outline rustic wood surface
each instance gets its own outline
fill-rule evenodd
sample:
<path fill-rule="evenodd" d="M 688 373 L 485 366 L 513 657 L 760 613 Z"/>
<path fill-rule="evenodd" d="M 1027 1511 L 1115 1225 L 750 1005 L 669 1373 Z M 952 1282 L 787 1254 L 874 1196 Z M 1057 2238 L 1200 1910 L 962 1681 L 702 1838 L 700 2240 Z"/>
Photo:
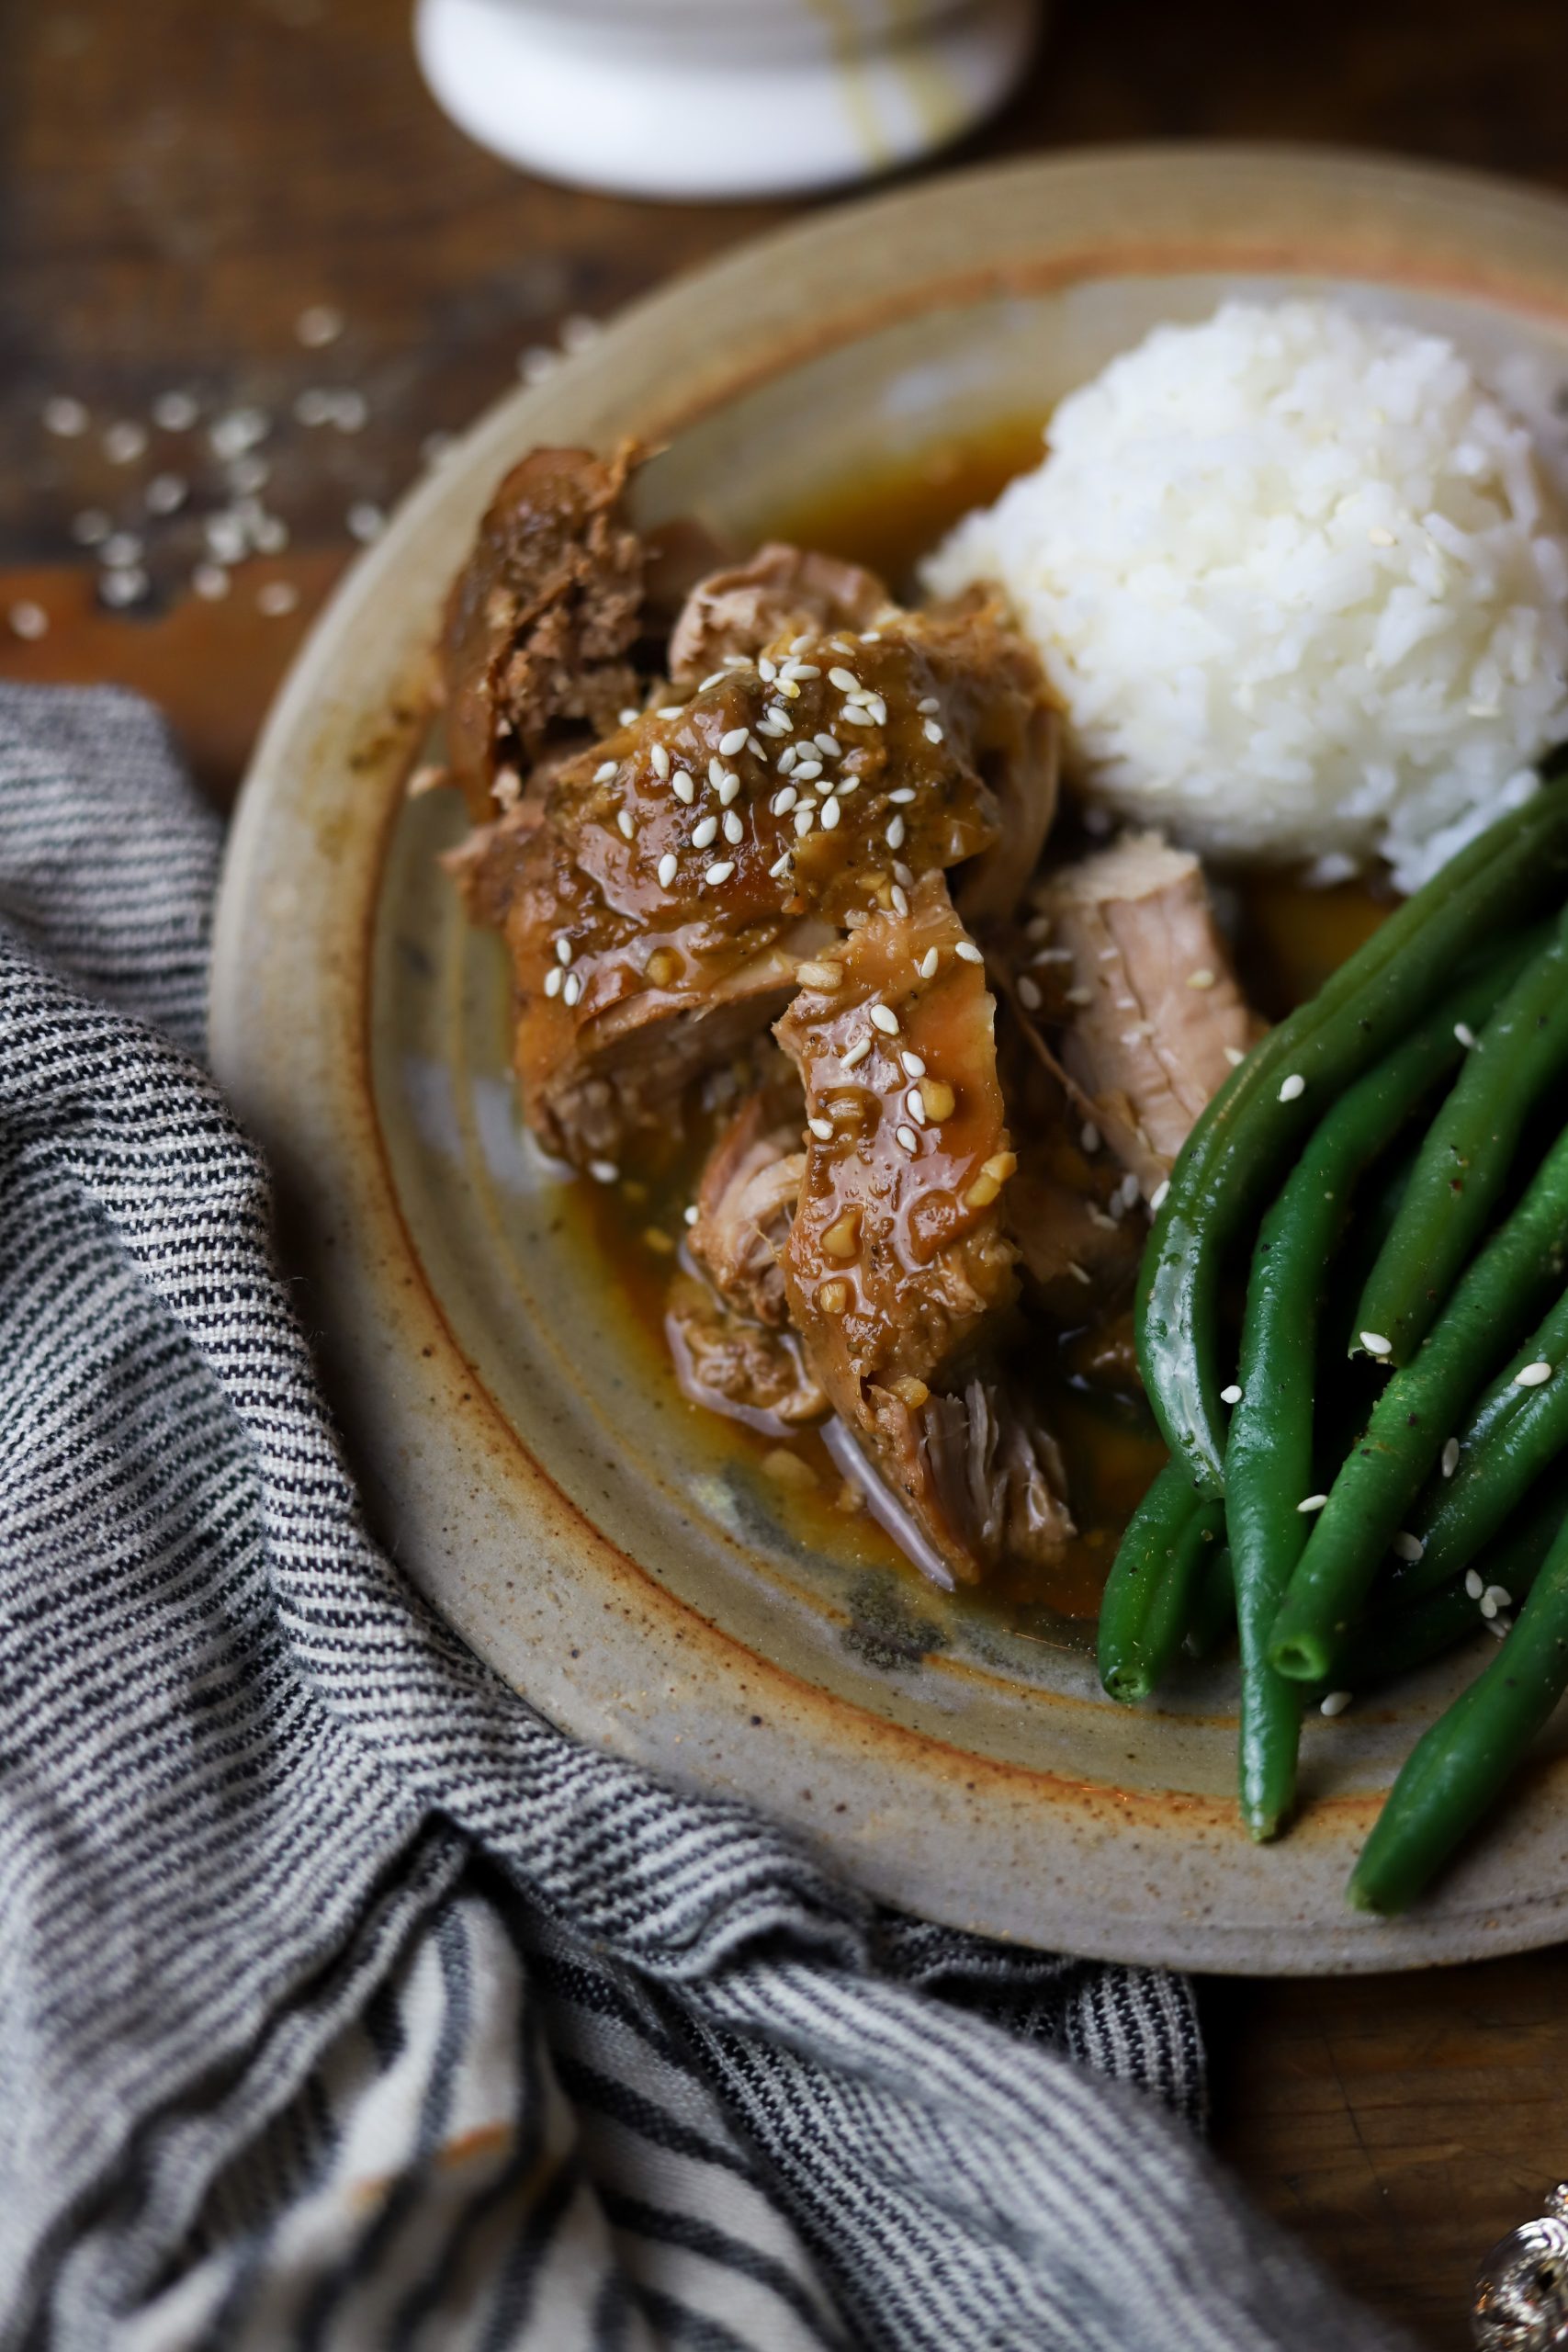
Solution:
<path fill-rule="evenodd" d="M 0 86 L 0 676 L 118 680 L 163 702 L 213 795 L 228 799 L 273 686 L 350 548 L 349 509 L 389 502 L 419 469 L 430 435 L 459 427 L 573 316 L 592 316 L 789 213 L 789 206 L 645 207 L 548 187 L 509 173 L 452 132 L 426 98 L 411 64 L 404 0 L 16 0 L 6 16 Z M 1260 2202 L 1295 2229 L 1348 2284 L 1438 2352 L 1460 2352 L 1474 2261 L 1568 2165 L 1568 1971 L 1556 1952 L 1413 1978 L 1205 1985 L 1219 2145 Z M 1331 0 L 1297 11 L 1149 0 L 1063 0 L 1036 69 L 1004 116 L 960 153 L 990 157 L 1099 140 L 1192 135 L 1337 140 L 1487 167 L 1568 189 L 1568 9 L 1551 0 Z M 240 567 L 222 603 L 190 594 L 205 516 L 231 494 L 200 433 L 154 432 L 147 452 L 116 465 L 102 447 L 107 425 L 146 420 L 157 394 L 192 389 L 209 419 L 254 403 L 269 414 L 263 505 L 288 525 L 289 545 Z M 106 608 L 71 522 L 93 507 L 146 540 L 147 595 L 127 615 Z M 294 401 L 321 389 L 365 394 L 363 426 L 300 423 Z M 157 470 L 178 472 L 192 487 L 184 512 L 147 522 L 141 491 Z M 64 394 L 88 405 L 91 430 L 62 438 L 42 429 L 43 403 Z M 339 308 L 345 331 L 321 348 L 301 344 L 296 322 L 310 304 Z M 51 625 L 36 640 L 13 635 L 6 616 L 36 604 Z"/>

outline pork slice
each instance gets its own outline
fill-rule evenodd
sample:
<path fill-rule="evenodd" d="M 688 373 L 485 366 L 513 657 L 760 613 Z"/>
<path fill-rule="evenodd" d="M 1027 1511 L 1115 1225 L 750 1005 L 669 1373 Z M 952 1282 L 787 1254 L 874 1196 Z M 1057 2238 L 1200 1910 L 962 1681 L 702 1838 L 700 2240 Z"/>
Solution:
<path fill-rule="evenodd" d="M 937 1474 L 953 1455 L 953 1416 L 943 1408 L 933 1455 L 925 1414 L 934 1392 L 946 1391 L 960 1418 L 972 1414 L 971 1388 L 998 1426 L 973 1432 L 978 1460 L 1020 1460 L 1017 1411 L 999 1385 L 968 1378 L 967 1369 L 1017 1295 L 1016 1252 L 1002 1232 L 998 1204 L 1013 1167 L 996 1065 L 992 1004 L 977 954 L 955 915 L 942 877 L 930 874 L 909 894 L 908 914 L 878 914 L 860 928 L 836 959 L 839 976 L 827 987 L 804 987 L 775 1032 L 803 1080 L 808 1122 L 805 1177 L 783 1258 L 786 1301 L 811 1371 L 879 1476 L 900 1497 L 953 1579 L 972 1582 L 996 1563 L 993 1520 L 971 1510 L 962 1483 Z M 1002 1514 L 1008 1527 L 1023 1526 L 1028 1511 Z"/>
<path fill-rule="evenodd" d="M 527 1116 L 550 1148 L 579 1161 L 617 1158 L 621 1141 L 667 1118 L 689 1077 L 768 1027 L 791 998 L 799 962 L 832 953 L 843 929 L 903 901 L 916 874 L 975 860 L 998 839 L 998 801 L 976 762 L 989 702 L 984 680 L 991 639 L 971 615 L 955 623 L 894 614 L 868 641 L 832 635 L 814 646 L 803 677 L 779 678 L 777 663 L 728 670 L 677 703 L 645 712 L 556 773 L 542 798 L 526 797 L 458 860 L 470 908 L 502 931 L 513 964 L 516 1008 L 514 1055 Z M 850 718 L 845 690 L 830 674 L 852 662 L 864 699 Z"/>
<path fill-rule="evenodd" d="M 805 1365 L 799 1345 L 793 1333 L 759 1324 L 716 1293 L 706 1280 L 682 1270 L 673 1278 L 666 1311 L 666 1332 L 679 1384 L 691 1401 L 773 1434 L 783 1434 L 821 1419 L 829 1409 L 826 1396 Z"/>
<path fill-rule="evenodd" d="M 1035 896 L 1066 979 L 1063 1062 L 1089 1102 L 1104 1138 L 1148 1197 L 1165 1182 L 1194 1121 L 1253 1040 L 1256 1030 L 1216 922 L 1198 860 L 1153 834 L 1134 834 L 1049 876 Z"/>
<path fill-rule="evenodd" d="M 958 1532 L 969 1555 L 990 1569 L 1008 1560 L 1043 1567 L 1058 1562 L 1077 1529 L 1063 1497 L 1066 1479 L 1059 1448 L 1027 1396 L 1011 1385 L 976 1377 L 966 1382 L 961 1394 L 932 1395 L 919 1414 L 917 1445 L 947 1525 Z"/>
<path fill-rule="evenodd" d="M 863 629 L 891 605 L 888 591 L 874 574 L 850 562 L 780 542 L 768 542 L 744 562 L 709 572 L 690 592 L 671 633 L 668 659 L 670 676 L 677 684 L 692 684 L 721 666 L 728 655 L 753 657 L 778 640 L 835 628 Z"/>
<path fill-rule="evenodd" d="M 958 657 L 954 669 L 964 683 L 964 706 L 953 711 L 965 729 L 976 764 L 996 800 L 998 831 L 994 844 L 965 869 L 955 894 L 959 912 L 967 924 L 991 927 L 1013 914 L 1037 869 L 1057 808 L 1062 730 L 1059 711 L 1049 697 L 1036 656 L 1011 625 L 1000 603 L 987 592 L 976 590 L 923 616 L 929 627 L 941 630 Z"/>
<path fill-rule="evenodd" d="M 641 700 L 638 678 L 629 655 L 640 631 L 644 563 L 643 545 L 624 516 L 624 495 L 636 454 L 628 444 L 605 461 L 581 448 L 536 448 L 504 477 L 481 521 L 474 547 L 449 595 L 440 653 L 447 714 L 447 766 L 479 822 L 518 796 L 553 727 L 563 721 L 583 721 L 594 735 L 614 727 L 618 711 Z"/>
<path fill-rule="evenodd" d="M 798 1090 L 792 1085 L 788 1102 L 781 1086 L 753 1094 L 721 1133 L 704 1167 L 697 1195 L 697 1216 L 688 1234 L 688 1248 L 716 1292 L 739 1312 L 765 1326 L 780 1329 L 787 1325 L 788 1314 L 780 1254 L 796 1208 L 806 1161 L 801 1145 L 803 1114 Z"/>

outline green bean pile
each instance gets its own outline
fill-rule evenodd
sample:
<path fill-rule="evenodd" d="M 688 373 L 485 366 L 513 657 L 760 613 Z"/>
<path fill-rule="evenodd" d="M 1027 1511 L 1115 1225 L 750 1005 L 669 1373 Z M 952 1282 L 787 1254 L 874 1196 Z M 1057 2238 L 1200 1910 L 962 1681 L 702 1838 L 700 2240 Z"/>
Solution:
<path fill-rule="evenodd" d="M 1240 1657 L 1239 1802 L 1250 1835 L 1272 1838 L 1292 1816 L 1303 1713 L 1419 1666 L 1486 1623 L 1504 1638 L 1485 1671 L 1423 1737 L 1403 1770 L 1350 1879 L 1349 1900 L 1382 1913 L 1408 1905 L 1490 1805 L 1568 1684 L 1568 1126 L 1546 1143 L 1568 1067 L 1568 748 L 1542 763 L 1542 786 L 1449 864 L 1236 1069 L 1192 1129 L 1161 1201 L 1142 1264 L 1135 1316 L 1140 1368 L 1170 1456 L 1125 1533 L 1101 1603 L 1099 1668 L 1110 1695 L 1127 1703 L 1150 1696 L 1183 1650 L 1207 1656 L 1235 1622 Z M 1319 1358 L 1336 1345 L 1382 1382 L 1349 1443 Z M 1238 1343 L 1226 1315 L 1232 1288 L 1243 1295 Z"/>

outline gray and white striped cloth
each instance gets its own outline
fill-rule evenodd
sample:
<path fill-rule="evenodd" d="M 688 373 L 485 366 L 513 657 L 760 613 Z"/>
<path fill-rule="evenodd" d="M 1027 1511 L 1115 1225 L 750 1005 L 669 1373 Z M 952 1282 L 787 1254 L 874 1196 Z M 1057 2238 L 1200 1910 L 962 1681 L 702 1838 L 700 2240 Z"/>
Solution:
<path fill-rule="evenodd" d="M 70 2352 L 797 2352 L 1371 2347 L 1391 2343 L 1219 2180 L 1193 2138 L 1203 2072 L 1190 1990 L 1179 1979 L 1007 1951 L 873 1911 L 761 1819 L 677 1793 L 562 1736 L 528 1710 L 428 1613 L 367 1538 L 270 1249 L 266 1174 L 200 1066 L 207 946 L 220 830 L 180 774 L 156 716 L 129 695 L 3 688 L 0 701 L 0 2345 Z"/>

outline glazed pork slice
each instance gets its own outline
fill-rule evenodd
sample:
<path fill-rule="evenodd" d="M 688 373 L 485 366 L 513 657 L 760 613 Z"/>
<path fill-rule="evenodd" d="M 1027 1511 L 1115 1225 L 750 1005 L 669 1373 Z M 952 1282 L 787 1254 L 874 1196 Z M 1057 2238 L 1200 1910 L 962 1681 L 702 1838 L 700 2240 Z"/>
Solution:
<path fill-rule="evenodd" d="M 456 863 L 473 914 L 502 928 L 513 967 L 516 1009 L 514 1055 L 527 1116 L 547 1148 L 581 1164 L 609 1163 L 668 1117 L 687 1079 L 768 1027 L 795 991 L 798 965 L 832 957 L 841 933 L 880 910 L 906 904 L 916 876 L 976 860 L 1000 839 L 998 802 L 980 765 L 1001 722 L 996 706 L 1043 694 L 1031 658 L 984 613 L 894 615 L 871 633 L 792 639 L 624 727 L 555 774 L 541 801 L 519 804 Z"/>
<path fill-rule="evenodd" d="M 1194 1121 L 1255 1038 L 1255 1023 L 1238 987 L 1197 859 L 1152 834 L 1134 834 L 1049 876 L 1034 896 L 1050 933 L 1041 958 L 1051 960 L 1066 1017 L 1063 1046 L 1064 1066 L 1089 1100 L 1106 1141 L 1148 1197 L 1165 1182 Z"/>
<path fill-rule="evenodd" d="M 1055 1557 L 1072 1523 L 1058 1498 L 1059 1470 L 1042 1432 L 1000 1381 L 979 1373 L 985 1338 L 1017 1296 L 1016 1252 L 1003 1234 L 998 1204 L 1014 1168 L 997 1073 L 993 1014 L 979 953 L 957 919 L 942 876 L 930 875 L 909 894 L 908 909 L 879 913 L 854 933 L 830 977 L 802 989 L 775 1033 L 802 1076 L 807 1113 L 807 1168 L 783 1259 L 786 1301 L 809 1367 L 882 1480 L 902 1500 L 950 1577 L 973 1582 L 1014 1545 L 1025 1560 Z"/>
<path fill-rule="evenodd" d="M 744 562 L 712 572 L 698 582 L 687 599 L 671 630 L 668 659 L 669 675 L 678 684 L 693 684 L 733 657 L 753 658 L 774 642 L 840 628 L 858 633 L 895 608 L 885 584 L 871 572 L 844 560 L 781 542 L 768 542 Z"/>
<path fill-rule="evenodd" d="M 629 654 L 640 633 L 645 549 L 625 517 L 624 496 L 636 457 L 629 445 L 606 462 L 579 448 L 536 448 L 504 477 L 482 519 L 472 552 L 450 592 L 440 651 L 447 719 L 447 764 L 479 823 L 516 799 L 554 727 L 580 721 L 592 738 L 615 725 L 619 711 L 641 701 L 641 687 Z"/>

